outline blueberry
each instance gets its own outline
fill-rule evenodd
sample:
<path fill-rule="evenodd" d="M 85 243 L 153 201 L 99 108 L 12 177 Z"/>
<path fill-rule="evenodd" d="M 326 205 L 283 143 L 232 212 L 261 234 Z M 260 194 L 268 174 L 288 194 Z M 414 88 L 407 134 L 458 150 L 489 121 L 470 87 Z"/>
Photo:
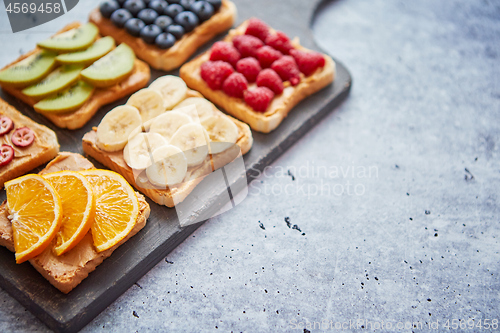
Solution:
<path fill-rule="evenodd" d="M 119 4 L 121 8 L 127 0 L 117 0 L 117 1 Z"/>
<path fill-rule="evenodd" d="M 109 1 L 105 1 L 100 4 L 100 11 L 103 17 L 110 18 L 113 12 L 120 8 L 120 7 L 119 3 L 113 0 L 107 0 Z"/>
<path fill-rule="evenodd" d="M 184 28 L 181 26 L 176 24 L 172 24 L 167 27 L 166 32 L 170 33 L 171 34 L 178 40 L 180 40 L 184 34 L 185 32 Z"/>
<path fill-rule="evenodd" d="M 167 27 L 171 25 L 173 22 L 172 18 L 169 17 L 169 16 L 161 15 L 163 16 L 158 16 L 154 22 L 155 25 L 159 26 L 162 30 L 162 31 L 166 31 Z"/>
<path fill-rule="evenodd" d="M 154 23 L 154 22 L 158 16 L 157 12 L 152 9 L 148 8 L 147 8 L 140 11 L 137 16 L 140 19 L 147 25 Z"/>
<path fill-rule="evenodd" d="M 146 7 L 144 2 L 141 0 L 128 0 L 124 3 L 123 8 L 128 10 L 132 15 L 136 17 L 139 12 Z"/>
<path fill-rule="evenodd" d="M 183 11 L 184 11 L 184 9 L 181 5 L 177 4 L 171 4 L 165 9 L 164 14 L 170 16 L 171 18 L 175 18 L 177 15 Z"/>
<path fill-rule="evenodd" d="M 201 23 L 207 20 L 214 14 L 214 10 L 212 5 L 205 1 L 197 1 L 191 5 L 191 9 L 198 17 Z"/>
<path fill-rule="evenodd" d="M 167 7 L 168 7 L 168 3 L 164 0 L 153 0 L 149 3 L 148 7 L 154 10 L 159 14 L 157 15 L 162 15 Z"/>
<path fill-rule="evenodd" d="M 193 30 L 199 24 L 199 20 L 197 16 L 192 12 L 188 11 L 185 11 L 180 13 L 175 17 L 174 21 L 185 29 L 186 32 L 189 32 Z"/>
<path fill-rule="evenodd" d="M 126 22 L 127 21 L 132 18 L 132 15 L 128 10 L 124 9 L 117 9 L 111 16 L 111 20 L 113 24 L 120 28 L 122 28 Z"/>
<path fill-rule="evenodd" d="M 136 37 L 140 36 L 140 31 L 145 27 L 145 23 L 141 20 L 137 18 L 132 18 L 127 21 L 124 26 L 127 32 L 131 35 Z"/>
<path fill-rule="evenodd" d="M 185 33 L 185 32 L 184 28 L 180 25 L 176 24 L 171 24 L 173 25 L 168 26 L 166 30 L 166 32 L 170 33 L 171 34 L 178 40 L 179 40 L 182 38 Z"/>
<path fill-rule="evenodd" d="M 222 1 L 220 0 L 206 0 L 207 2 L 211 4 L 214 10 L 214 12 L 218 11 L 220 8 L 222 4 Z"/>
<path fill-rule="evenodd" d="M 191 11 L 191 5 L 197 0 L 181 0 L 179 4 L 183 7 L 184 7 L 184 9 L 189 11 L 190 9 Z"/>
<path fill-rule="evenodd" d="M 155 44 L 161 49 L 167 49 L 171 47 L 175 44 L 176 40 L 176 39 L 172 34 L 168 33 L 162 33 L 158 35 L 155 40 Z"/>
<path fill-rule="evenodd" d="M 152 24 L 146 26 L 141 30 L 140 35 L 143 40 L 147 43 L 150 44 L 154 44 L 156 37 L 163 31 L 156 25 Z"/>

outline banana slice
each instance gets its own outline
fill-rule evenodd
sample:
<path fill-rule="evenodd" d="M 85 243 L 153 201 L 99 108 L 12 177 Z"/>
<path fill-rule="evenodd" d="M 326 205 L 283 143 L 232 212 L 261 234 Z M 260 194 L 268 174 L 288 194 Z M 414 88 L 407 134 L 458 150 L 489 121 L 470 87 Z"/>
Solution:
<path fill-rule="evenodd" d="M 197 97 L 191 97 L 186 99 L 177 105 L 174 109 L 175 110 L 189 106 L 196 106 L 196 112 L 197 116 L 190 114 L 192 118 L 196 121 L 198 117 L 200 122 L 213 115 L 216 108 L 212 103 L 207 100 L 203 98 Z M 194 111 L 188 111 L 189 114 Z"/>
<path fill-rule="evenodd" d="M 166 75 L 157 79 L 150 84 L 149 88 L 157 91 L 162 95 L 164 105 L 164 109 L 168 110 L 172 108 L 184 99 L 186 95 L 188 90 L 185 82 L 179 77 L 170 75 Z"/>
<path fill-rule="evenodd" d="M 125 105 L 123 106 L 119 106 L 107 113 L 101 121 L 97 129 L 97 146 L 104 151 L 111 152 L 118 151 L 124 148 L 128 141 L 129 136 L 131 132 L 138 128 L 140 129 L 142 123 L 140 114 L 137 108 Z"/>
<path fill-rule="evenodd" d="M 212 116 L 206 119 L 202 122 L 202 126 L 205 128 L 208 133 L 210 140 L 210 150 L 211 154 L 216 154 L 226 150 L 236 143 L 238 136 L 238 127 L 227 116 L 222 115 L 218 116 Z"/>
<path fill-rule="evenodd" d="M 205 130 L 200 124 L 192 123 L 181 126 L 175 133 L 170 140 L 170 144 L 180 148 L 184 153 L 187 159 L 188 166 L 194 166 L 203 162 L 208 154 L 208 144 L 209 140 L 208 135 Z"/>
<path fill-rule="evenodd" d="M 127 102 L 126 105 L 130 105 L 135 107 L 139 110 L 143 123 L 163 113 L 166 110 L 163 106 L 163 99 L 161 95 L 158 91 L 152 89 L 146 88 L 147 89 L 142 89 L 132 95 Z"/>
<path fill-rule="evenodd" d="M 146 174 L 150 182 L 155 185 L 164 187 L 174 185 L 182 182 L 187 172 L 187 160 L 183 152 L 178 147 L 171 145 L 166 145 L 156 149 L 153 153 L 153 161 L 155 162 L 146 169 Z"/>
<path fill-rule="evenodd" d="M 124 159 L 128 166 L 133 169 L 140 170 L 145 169 L 152 164 L 152 159 L 151 154 L 158 148 L 167 145 L 166 141 L 160 134 L 156 133 L 140 133 L 129 139 L 129 140 L 124 149 L 123 154 Z"/>
<path fill-rule="evenodd" d="M 155 118 L 150 127 L 149 131 L 153 133 L 157 133 L 161 135 L 168 141 L 169 141 L 176 131 L 182 126 L 189 123 L 193 122 L 192 118 L 187 114 L 176 111 L 168 111 L 163 114 Z"/>

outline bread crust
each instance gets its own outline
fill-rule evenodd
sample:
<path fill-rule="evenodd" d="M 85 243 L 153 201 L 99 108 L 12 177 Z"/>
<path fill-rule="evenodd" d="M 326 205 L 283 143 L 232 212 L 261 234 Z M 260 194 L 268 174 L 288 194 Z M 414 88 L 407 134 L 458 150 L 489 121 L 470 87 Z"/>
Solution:
<path fill-rule="evenodd" d="M 275 130 L 292 109 L 296 105 L 305 98 L 320 90 L 332 82 L 335 77 L 335 63 L 332 58 L 325 54 L 325 66 L 319 69 L 310 76 L 306 77 L 301 73 L 301 82 L 296 86 L 291 86 L 289 81 L 284 82 L 285 89 L 282 94 L 275 97 L 268 108 L 264 113 L 254 111 L 251 107 L 246 104 L 243 99 L 229 96 L 221 90 L 212 90 L 201 77 L 200 68 L 203 63 L 209 60 L 210 56 L 210 49 L 196 58 L 182 66 L 180 70 L 180 75 L 189 87 L 200 92 L 207 98 L 222 108 L 228 113 L 250 125 L 252 129 L 259 132 L 268 133 Z M 245 21 L 240 26 L 235 29 L 230 30 L 224 40 L 230 42 L 238 35 L 243 35 L 249 22 Z M 309 51 L 309 50 L 301 46 L 297 40 L 293 40 L 292 43 L 296 49 L 300 50 Z M 249 89 L 253 88 L 256 84 L 250 84 Z"/>
<path fill-rule="evenodd" d="M 185 179 L 191 179 L 177 186 L 166 189 L 158 189 L 148 183 L 148 187 L 139 186 L 136 181 L 137 176 L 133 171 L 126 163 L 123 157 L 123 150 L 111 153 L 101 150 L 97 145 L 97 139 L 96 128 L 84 135 L 82 142 L 84 152 L 112 170 L 121 174 L 130 184 L 150 198 L 156 203 L 170 207 L 174 207 L 176 203 L 183 201 L 189 194 L 203 179 L 207 175 L 212 172 L 212 169 L 228 164 L 236 158 L 241 151 L 242 156 L 249 151 L 253 143 L 253 139 L 249 126 L 231 117 L 226 115 L 235 123 L 238 128 L 239 134 L 236 144 L 240 147 L 238 153 L 231 149 L 215 155 L 210 160 L 209 156 L 201 165 L 188 169 L 188 174 Z M 198 92 L 189 90 L 186 98 L 191 97 L 203 97 Z M 214 109 L 215 112 L 223 113 L 220 110 Z"/>
<path fill-rule="evenodd" d="M 89 21 L 95 24 L 103 35 L 109 35 L 118 41 L 127 43 L 134 51 L 139 58 L 145 61 L 154 68 L 167 71 L 177 68 L 183 64 L 199 47 L 206 43 L 217 35 L 231 28 L 235 21 L 237 14 L 236 7 L 231 1 L 223 0 L 222 5 L 218 12 L 209 19 L 198 26 L 191 32 L 184 35 L 174 46 L 169 49 L 165 50 L 160 49 L 156 46 L 145 43 L 140 37 L 135 37 L 131 35 L 125 30 L 117 27 L 112 24 L 111 20 L 102 16 L 98 8 L 94 9 L 89 16 Z"/>
<path fill-rule="evenodd" d="M 121 241 L 113 247 L 103 252 L 97 253 L 93 245 L 93 240 L 90 230 L 85 236 L 75 247 L 66 253 L 60 256 L 56 256 L 52 251 L 53 243 L 41 254 L 29 261 L 35 269 L 51 283 L 55 287 L 64 293 L 68 293 L 84 280 L 103 260 L 110 256 L 114 250 L 133 236 L 142 229 L 145 225 L 150 213 L 150 207 L 142 195 L 136 192 L 139 202 L 139 215 L 136 224 L 130 233 Z M 43 174 L 61 170 L 66 170 L 70 169 L 76 171 L 94 168 L 92 164 L 81 155 L 72 153 L 62 152 L 43 170 L 39 174 Z M 6 207 L 6 201 L 0 207 L 0 245 L 4 246 L 14 252 L 11 224 L 7 217 L 8 213 Z"/>
<path fill-rule="evenodd" d="M 2 187 L 6 181 L 13 179 L 26 173 L 55 157 L 59 151 L 59 145 L 56 134 L 48 128 L 35 122 L 29 118 L 23 115 L 12 106 L 1 99 L 0 100 L 0 113 L 10 118 L 14 123 L 17 128 L 26 126 L 32 129 L 36 134 L 35 142 L 28 148 L 18 148 L 20 150 L 29 149 L 28 155 L 15 156 L 13 160 L 7 165 L 0 167 L 0 187 Z M 3 137 L 10 136 L 13 132 L 3 135 Z M 7 138 L 0 138 L 1 144 Z M 13 146 L 14 149 L 18 149 L 17 147 Z"/>
<path fill-rule="evenodd" d="M 123 80 L 117 84 L 106 88 L 96 88 L 92 96 L 78 109 L 74 111 L 66 113 L 58 114 L 41 113 L 57 126 L 61 128 L 76 129 L 83 127 L 95 114 L 101 106 L 105 105 L 128 95 L 146 86 L 150 78 L 150 69 L 148 65 L 140 60 L 136 59 L 134 65 L 132 72 Z M 37 100 L 22 93 L 22 89 L 11 87 L 0 83 L 3 90 L 31 106 L 37 103 Z M 38 47 L 33 50 L 21 56 L 13 62 L 4 67 L 3 69 L 7 68 L 15 64 L 33 54 L 40 51 Z M 66 26 L 56 34 L 81 26 L 80 22 L 73 22 Z"/>

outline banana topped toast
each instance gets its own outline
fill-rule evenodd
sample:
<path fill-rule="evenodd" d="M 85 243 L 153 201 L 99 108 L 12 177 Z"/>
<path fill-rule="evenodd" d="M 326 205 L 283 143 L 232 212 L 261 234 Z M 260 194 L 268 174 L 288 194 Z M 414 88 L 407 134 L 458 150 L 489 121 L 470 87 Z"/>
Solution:
<path fill-rule="evenodd" d="M 111 169 L 121 174 L 136 188 L 157 203 L 171 207 L 184 200 L 187 196 L 205 176 L 249 151 L 253 142 L 251 131 L 247 125 L 223 113 L 196 91 L 189 90 L 181 78 L 173 76 L 165 76 L 157 79 L 149 87 L 138 92 L 131 96 L 126 105 L 111 110 L 103 119 L 97 128 L 85 134 L 83 138 L 83 151 Z"/>
<path fill-rule="evenodd" d="M 0 207 L 0 245 L 16 252 L 16 261 L 20 263 L 26 260 L 55 287 L 64 293 L 68 293 L 86 278 L 103 260 L 111 255 L 113 251 L 144 227 L 150 213 L 150 208 L 142 195 L 133 191 L 120 175 L 106 170 L 97 170 L 89 161 L 79 154 L 62 152 L 37 175 L 27 175 L 6 184 L 7 200 Z M 47 207 L 48 200 L 29 205 L 19 205 L 24 202 L 22 182 L 35 189 L 43 182 L 49 182 L 51 186 L 47 185 L 44 192 L 40 191 L 38 197 L 48 193 L 47 189 L 55 189 L 60 195 L 62 211 L 62 218 L 54 223 L 49 231 L 40 232 L 43 225 L 42 215 L 37 206 Z M 79 193 L 74 179 L 83 178 L 83 183 L 91 184 L 91 188 L 99 183 L 99 188 L 117 200 L 113 205 L 119 205 L 124 214 L 123 216 L 113 215 L 112 211 L 121 211 L 110 207 L 109 196 L 98 193 L 93 189 L 87 193 L 94 201 L 89 198 L 90 215 L 87 216 L 88 221 L 82 221 L 83 228 L 72 230 L 71 223 L 76 219 L 81 219 L 82 215 L 73 214 L 80 203 L 75 197 L 75 193 Z M 119 220 L 119 218 L 125 219 L 127 226 L 122 233 L 115 233 L 111 240 L 103 240 L 99 230 Z M 57 209 L 47 209 L 42 212 L 52 216 L 57 213 Z M 76 233 L 79 237 L 66 237 L 70 231 Z M 34 245 L 22 243 L 37 239 L 38 243 Z M 22 237 L 36 231 L 37 237 Z M 29 230 L 34 227 L 30 224 L 33 220 L 37 222 L 35 230 Z M 42 237 L 47 237 L 48 241 L 40 246 Z M 107 187 L 102 185 L 111 178 L 112 182 Z M 135 200 L 135 204 L 126 205 Z M 24 234 L 19 230 L 23 226 Z M 107 218 L 104 222 L 100 216 Z M 136 208 L 128 210 L 128 206 Z M 108 198 L 100 200 L 101 196 Z"/>
<path fill-rule="evenodd" d="M 320 90 L 332 82 L 335 76 L 335 63 L 331 57 L 302 47 L 297 39 L 291 40 L 282 32 L 272 29 L 255 17 L 244 22 L 238 27 L 230 31 L 223 41 L 216 42 L 210 50 L 182 66 L 180 70 L 180 75 L 189 87 L 196 90 L 230 114 L 250 125 L 256 131 L 267 133 L 277 128 L 295 105 L 308 96 Z"/>
<path fill-rule="evenodd" d="M 85 125 L 101 106 L 117 100 L 145 86 L 150 78 L 150 70 L 147 64 L 137 59 L 133 51 L 127 44 L 123 43 L 115 47 L 115 40 L 110 37 L 100 38 L 98 28 L 92 23 L 82 24 L 74 21 L 50 38 L 39 43 L 36 48 L 0 70 L 0 85 L 2 89 L 31 106 L 60 128 L 76 129 Z"/>
<path fill-rule="evenodd" d="M 17 177 L 47 162 L 56 156 L 59 151 L 59 144 L 55 133 L 48 128 L 35 122 L 29 118 L 23 115 L 12 106 L 0 99 L 0 186 L 3 187 L 4 183 L 9 180 Z"/>
<path fill-rule="evenodd" d="M 98 26 L 102 34 L 111 36 L 120 42 L 126 43 L 132 48 L 139 58 L 145 61 L 154 68 L 168 71 L 180 66 L 201 46 L 213 38 L 218 34 L 231 28 L 236 18 L 236 7 L 231 1 L 225 0 L 187 1 L 165 1 L 161 0 L 145 1 L 141 0 L 121 1 L 108 0 L 101 3 L 100 7 L 91 12 L 88 20 Z"/>

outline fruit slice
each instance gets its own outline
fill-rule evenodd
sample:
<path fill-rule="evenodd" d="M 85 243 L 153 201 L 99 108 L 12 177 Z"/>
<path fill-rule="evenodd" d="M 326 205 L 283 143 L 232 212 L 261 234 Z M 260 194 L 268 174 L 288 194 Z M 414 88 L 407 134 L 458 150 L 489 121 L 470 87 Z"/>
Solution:
<path fill-rule="evenodd" d="M 167 145 L 167 141 L 158 133 L 139 133 L 131 138 L 128 142 L 123 151 L 123 155 L 124 159 L 128 166 L 132 168 L 132 169 L 141 170 L 145 169 L 152 164 L 151 153 L 156 149 L 162 146 Z"/>
<path fill-rule="evenodd" d="M 22 127 L 15 130 L 11 137 L 11 140 L 14 145 L 18 147 L 27 147 L 31 145 L 34 141 L 35 137 L 35 133 L 34 131 L 27 127 Z"/>
<path fill-rule="evenodd" d="M 139 111 L 134 107 L 127 105 L 119 106 L 107 113 L 101 121 L 97 129 L 97 146 L 104 151 L 111 152 L 118 151 L 124 148 L 128 141 L 129 136 L 133 130 L 140 128 L 142 123 Z"/>
<path fill-rule="evenodd" d="M 172 108 L 184 99 L 187 93 L 187 87 L 185 82 L 179 77 L 170 75 L 166 75 L 158 78 L 150 84 L 149 88 L 158 91 L 162 95 L 164 102 L 164 107 L 167 111 Z"/>
<path fill-rule="evenodd" d="M 146 175 L 151 183 L 158 186 L 164 187 L 181 183 L 187 172 L 187 160 L 183 152 L 177 147 L 170 145 L 166 145 L 155 150 L 152 155 L 154 163 L 146 169 Z"/>
<path fill-rule="evenodd" d="M 163 103 L 163 99 L 160 93 L 153 89 L 145 88 L 147 89 L 142 89 L 132 95 L 127 102 L 126 105 L 130 105 L 138 109 L 140 113 L 143 123 L 162 114 L 165 110 Z"/>
<path fill-rule="evenodd" d="M 61 224 L 63 215 L 61 201 L 60 197 L 50 183 L 41 176 L 33 174 L 30 174 L 5 183 L 5 187 L 7 195 L 7 207 L 12 224 L 16 262 L 21 263 L 36 256 L 42 252 L 49 244 L 58 231 Z"/>
<path fill-rule="evenodd" d="M 42 98 L 65 89 L 77 80 L 82 69 L 84 68 L 83 65 L 69 65 L 59 67 L 42 80 L 35 84 L 26 88 L 22 92 L 26 95 L 38 99 Z"/>
<path fill-rule="evenodd" d="M 7 144 L 3 144 L 0 148 L 0 167 L 8 164 L 13 160 L 14 156 L 15 153 L 13 147 Z"/>
<path fill-rule="evenodd" d="M 170 141 L 170 144 L 180 148 L 184 153 L 187 159 L 188 166 L 194 166 L 203 162 L 208 154 L 208 144 L 209 140 L 208 135 L 203 127 L 200 124 L 192 123 L 190 124 L 186 124 L 179 128 Z"/>
<path fill-rule="evenodd" d="M 157 133 L 161 135 L 168 141 L 169 141 L 176 131 L 182 126 L 189 123 L 193 122 L 192 118 L 188 115 L 184 113 L 176 111 L 169 111 L 155 118 L 150 127 L 149 131 L 152 133 Z"/>
<path fill-rule="evenodd" d="M 91 96 L 94 90 L 94 87 L 80 80 L 72 86 L 60 92 L 49 96 L 35 104 L 34 108 L 37 112 L 48 113 L 63 113 L 73 111 L 82 106 Z"/>
<path fill-rule="evenodd" d="M 104 251 L 114 246 L 127 236 L 136 224 L 139 212 L 139 206 L 137 197 L 133 189 L 122 176 L 114 172 L 106 170 L 90 169 L 81 172 L 91 184 L 96 197 L 96 208 L 94 222 L 91 227 L 94 244 L 98 252 Z"/>
<path fill-rule="evenodd" d="M 234 122 L 230 120 L 227 116 L 211 116 L 202 122 L 202 126 L 205 128 L 208 133 L 210 140 L 210 150 L 211 154 L 216 154 L 226 150 L 236 143 L 238 136 L 238 129 Z"/>
<path fill-rule="evenodd" d="M 64 53 L 65 52 L 72 52 L 81 50 L 86 48 L 90 46 L 94 41 L 98 33 L 98 29 L 93 23 L 88 23 L 81 26 L 56 35 L 50 38 L 38 43 L 39 47 L 53 51 Z"/>
<path fill-rule="evenodd" d="M 132 49 L 127 44 L 122 43 L 112 51 L 92 64 L 92 65 L 82 71 L 81 74 L 82 78 L 97 87 L 106 87 L 111 86 L 119 82 L 133 71 L 135 59 L 135 55 Z"/>
<path fill-rule="evenodd" d="M 82 51 L 75 52 L 71 53 L 62 54 L 56 57 L 56 59 L 59 63 L 66 64 L 82 64 L 87 65 L 92 63 L 105 55 L 111 51 L 115 46 L 115 42 L 113 38 L 109 36 L 98 39 L 90 47 Z"/>
<path fill-rule="evenodd" d="M 198 117 L 200 122 L 214 114 L 214 110 L 215 106 L 210 102 L 204 98 L 198 97 L 191 97 L 186 99 L 177 105 L 174 109 L 175 110 L 186 107 L 191 105 L 196 107 L 196 116 L 191 117 L 196 121 Z"/>
<path fill-rule="evenodd" d="M 79 243 L 89 230 L 93 222 L 95 210 L 95 198 L 90 184 L 84 176 L 77 172 L 71 171 L 62 171 L 43 175 L 43 176 L 54 188 L 60 197 L 62 206 L 63 213 L 62 224 L 56 236 L 56 242 L 54 250 L 58 256 L 71 250 L 75 245 Z"/>
<path fill-rule="evenodd" d="M 55 60 L 56 54 L 48 51 L 42 51 L 31 55 L 15 64 L 1 71 L 0 72 L 0 83 L 14 87 L 24 87 L 38 81 L 48 74 L 53 69 L 56 64 Z"/>
<path fill-rule="evenodd" d="M 0 135 L 3 135 L 8 133 L 14 128 L 14 124 L 13 122 L 9 117 L 5 116 L 0 116 Z"/>

